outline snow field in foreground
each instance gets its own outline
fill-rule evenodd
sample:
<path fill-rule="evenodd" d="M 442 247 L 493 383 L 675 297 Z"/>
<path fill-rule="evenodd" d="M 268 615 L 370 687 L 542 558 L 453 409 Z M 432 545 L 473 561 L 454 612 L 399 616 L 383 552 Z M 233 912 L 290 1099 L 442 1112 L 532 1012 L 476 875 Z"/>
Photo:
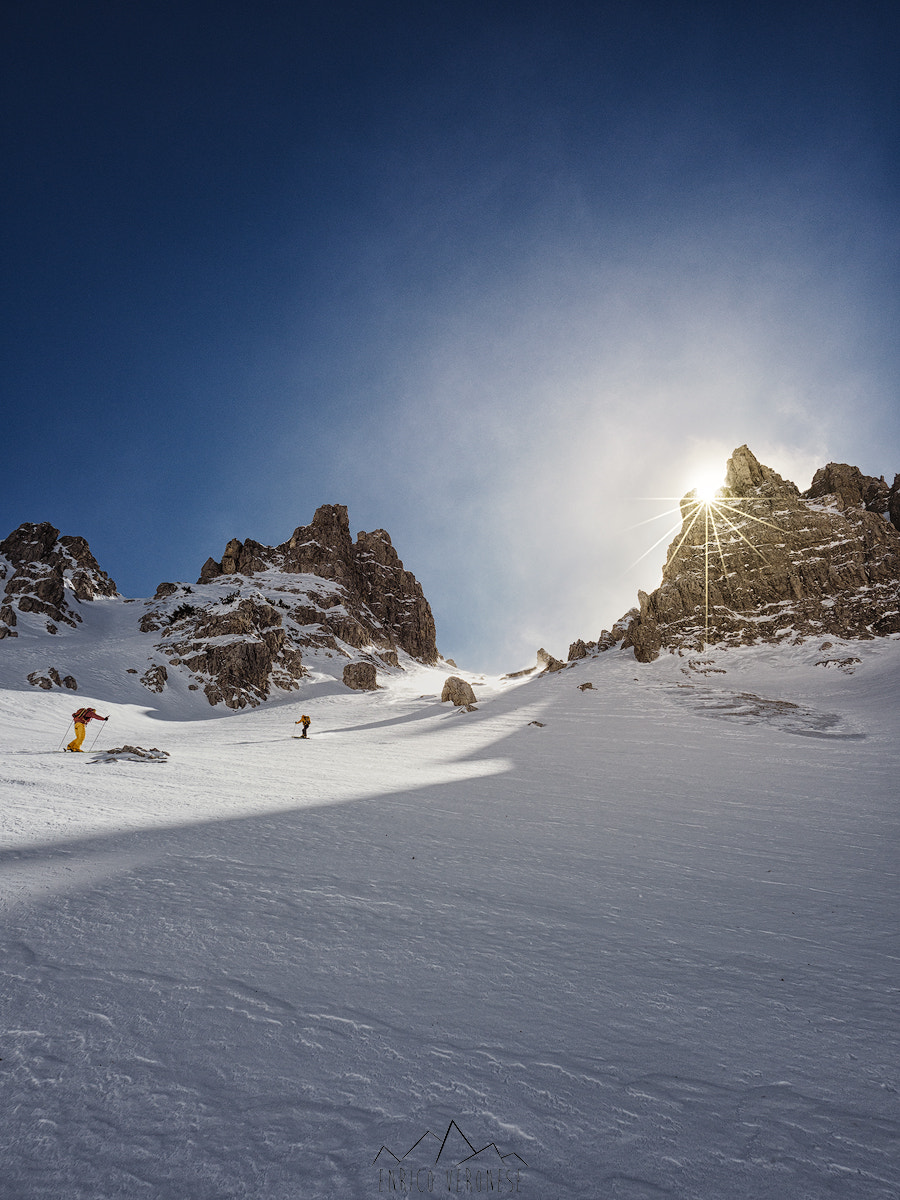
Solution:
<path fill-rule="evenodd" d="M 11 1199 L 374 1197 L 413 1179 L 411 1194 L 467 1194 L 466 1167 L 401 1176 L 380 1147 L 401 1156 L 428 1130 L 440 1140 L 454 1121 L 478 1150 L 493 1143 L 506 1162 L 486 1152 L 469 1168 L 468 1191 L 539 1198 L 892 1198 L 900 1194 L 897 1023 L 897 730 L 900 642 L 864 643 L 852 673 L 818 666 L 811 649 L 752 649 L 640 666 L 618 651 L 519 686 L 485 681 L 475 714 L 439 705 L 439 672 L 407 673 L 373 696 L 326 688 L 225 719 L 161 721 L 133 706 L 78 696 L 113 717 L 96 743 L 168 749 L 168 762 L 106 762 L 54 752 L 73 700 L 60 694 L 0 692 L 2 834 L 0 860 L 3 1123 L 0 1194 Z M 308 742 L 292 737 L 300 711 L 314 717 Z"/>

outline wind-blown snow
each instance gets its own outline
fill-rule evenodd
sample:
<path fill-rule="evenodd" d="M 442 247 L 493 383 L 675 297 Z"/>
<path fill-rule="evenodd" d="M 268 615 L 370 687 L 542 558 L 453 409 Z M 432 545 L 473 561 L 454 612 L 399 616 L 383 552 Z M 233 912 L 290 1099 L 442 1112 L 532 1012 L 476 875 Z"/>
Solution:
<path fill-rule="evenodd" d="M 446 669 L 383 673 L 378 694 L 350 693 L 322 668 L 286 702 L 236 714 L 160 720 L 164 698 L 21 691 L 18 681 L 0 693 L 2 976 L 2 1197 L 306 1200 L 426 1193 L 544 1198 L 894 1200 L 900 1192 L 898 1075 L 897 808 L 900 640 L 745 649 L 641 665 L 616 650 L 555 675 L 505 682 L 473 676 L 479 711 L 461 714 L 437 701 Z M 91 754 L 57 754 L 72 708 L 90 702 L 111 715 Z M 110 760 L 101 750 L 126 744 L 169 751 L 167 761 Z M 301 711 L 313 716 L 309 741 L 293 738 Z M 432 1162 L 447 1132 L 455 1161 Z M 467 1168 L 463 1135 L 480 1155 Z"/>

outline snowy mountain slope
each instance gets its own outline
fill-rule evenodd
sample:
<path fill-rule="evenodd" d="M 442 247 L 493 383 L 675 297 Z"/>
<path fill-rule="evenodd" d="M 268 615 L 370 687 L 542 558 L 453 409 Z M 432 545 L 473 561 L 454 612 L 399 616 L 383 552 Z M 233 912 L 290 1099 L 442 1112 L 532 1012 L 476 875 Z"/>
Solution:
<path fill-rule="evenodd" d="M 124 599 L 91 554 L 84 538 L 63 536 L 51 524 L 23 524 L 0 544 L 0 645 L 0 676 L 11 686 L 99 690 L 118 696 L 126 682 L 139 703 L 142 689 L 156 695 L 173 689 L 176 703 L 163 702 L 168 712 L 192 699 L 194 707 L 250 708 L 294 690 L 307 673 L 306 656 L 339 657 L 374 671 L 397 667 L 406 658 L 429 665 L 439 662 L 432 611 L 415 576 L 405 569 L 386 531 L 360 532 L 352 542 L 346 506 L 322 505 L 309 526 L 299 526 L 289 540 L 276 548 L 232 538 L 220 563 L 208 558 L 197 584 L 162 582 L 151 600 Z M 61 672 L 51 661 L 61 658 L 69 663 Z M 58 637 L 62 631 L 79 633 L 78 639 Z M 34 662 L 42 665 L 22 671 L 21 666 Z"/>
<path fill-rule="evenodd" d="M 15 1197 L 313 1198 L 436 1193 L 598 1198 L 894 1198 L 900 1191 L 897 1004 L 896 861 L 900 640 L 742 649 L 639 663 L 615 650 L 552 675 L 511 682 L 473 677 L 479 710 L 461 714 L 437 701 L 445 671 L 408 664 L 376 694 L 348 693 L 319 660 L 292 700 L 222 718 L 189 705 L 162 710 L 115 671 L 111 627 L 94 649 L 111 690 L 77 697 L 112 715 L 96 746 L 141 745 L 170 751 L 164 763 L 57 754 L 74 698 L 60 691 L 0 691 L 2 1062 L 6 1110 L 0 1195 Z M 479 1154 L 469 1166 L 427 1160 L 452 1125 Z M 374 1161 L 384 1146 L 400 1157 L 419 1141 L 423 1160 Z M 301 711 L 314 717 L 309 742 L 291 736 Z"/>
<path fill-rule="evenodd" d="M 77 708 L 86 690 L 114 701 L 150 709 L 165 717 L 206 719 L 212 714 L 206 689 L 221 682 L 208 663 L 211 648 L 240 642 L 243 647 L 260 641 L 260 631 L 197 634 L 197 626 L 209 612 L 224 630 L 229 616 L 239 616 L 242 603 L 251 603 L 256 613 L 278 605 L 284 579 L 273 571 L 251 582 L 233 577 L 147 600 L 128 600 L 118 597 L 93 599 L 91 603 L 78 605 L 79 623 L 75 630 L 61 627 L 54 637 L 47 637 L 43 619 L 29 614 L 20 615 L 17 638 L 4 641 L 0 655 L 0 686 L 15 690 L 32 689 L 29 676 L 50 682 L 50 673 L 77 681 L 77 698 L 65 688 L 65 705 Z M 328 635 L 323 645 L 316 644 L 321 636 L 318 624 L 305 626 L 291 613 L 279 613 L 279 632 L 284 632 L 287 647 L 303 642 L 303 667 L 294 673 L 272 673 L 274 702 L 295 697 L 297 684 L 307 670 L 339 678 L 348 660 L 369 657 L 378 660 L 378 670 L 389 675 L 395 672 L 376 645 L 350 645 Z M 331 602 L 332 622 L 339 618 L 339 606 L 332 603 L 341 586 L 314 576 L 294 576 L 290 596 L 293 603 L 302 595 L 310 604 Z M 164 669 L 164 686 L 153 684 L 153 673 Z M 186 606 L 196 610 L 193 616 L 178 620 L 178 613 Z M 398 663 L 418 664 L 401 651 L 395 656 Z M 251 691 L 245 681 L 235 691 Z M 218 707 L 216 715 L 225 715 L 225 706 Z M 257 704 L 262 696 L 251 696 Z"/>

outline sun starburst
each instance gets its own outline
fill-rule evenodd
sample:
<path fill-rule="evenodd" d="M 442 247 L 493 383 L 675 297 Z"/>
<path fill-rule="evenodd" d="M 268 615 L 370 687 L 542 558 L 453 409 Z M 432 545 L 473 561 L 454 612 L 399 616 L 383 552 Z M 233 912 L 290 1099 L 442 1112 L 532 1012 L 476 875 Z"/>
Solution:
<path fill-rule="evenodd" d="M 749 511 L 751 505 L 764 499 L 757 496 L 743 497 L 734 495 L 721 481 L 721 474 L 708 473 L 696 481 L 695 485 L 676 505 L 639 524 L 645 525 L 677 513 L 681 519 L 670 526 L 628 569 L 632 569 L 668 538 L 674 540 L 667 557 L 668 564 L 677 557 L 685 543 L 702 548 L 704 581 L 704 646 L 709 643 L 709 602 L 711 561 L 713 573 L 720 564 L 722 584 L 727 588 L 729 573 L 723 541 L 738 539 L 767 565 L 771 565 L 763 551 L 744 530 L 749 522 L 778 531 L 778 526 Z M 680 538 L 674 542 L 680 530 Z"/>

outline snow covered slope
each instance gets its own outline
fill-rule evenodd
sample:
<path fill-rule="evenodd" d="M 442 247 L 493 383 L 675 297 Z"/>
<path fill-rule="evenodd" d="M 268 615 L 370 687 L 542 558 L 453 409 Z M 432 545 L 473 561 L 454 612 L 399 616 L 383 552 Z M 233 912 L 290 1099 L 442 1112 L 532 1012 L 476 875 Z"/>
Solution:
<path fill-rule="evenodd" d="M 234 714 L 175 703 L 163 713 L 119 671 L 101 694 L 0 690 L 2 1085 L 0 1195 L 18 1200 L 132 1198 L 287 1200 L 434 1194 L 645 1200 L 655 1197 L 895 1200 L 900 1191 L 898 1078 L 897 805 L 900 641 L 752 648 L 640 664 L 616 650 L 548 676 L 506 682 L 473 676 L 479 710 L 462 714 L 436 700 L 446 672 L 409 663 L 373 695 L 347 692 L 321 659 L 289 700 Z M 92 702 L 111 717 L 91 754 L 57 754 L 74 704 Z M 125 744 L 168 751 L 168 758 L 139 760 L 99 753 Z M 309 741 L 293 738 L 301 711 L 313 717 Z"/>
<path fill-rule="evenodd" d="M 341 641 L 314 623 L 305 624 L 292 612 L 279 613 L 268 597 L 277 597 L 284 576 L 262 574 L 251 582 L 231 576 L 227 581 L 176 589 L 159 599 L 135 600 L 102 597 L 78 606 L 78 625 L 72 629 L 61 627 L 53 638 L 47 635 L 41 615 L 19 614 L 17 637 L 0 642 L 0 687 L 23 691 L 43 685 L 49 690 L 63 689 L 69 709 L 79 707 L 84 693 L 100 694 L 107 701 L 130 704 L 168 718 L 209 717 L 211 703 L 230 678 L 230 691 L 241 704 L 258 704 L 267 697 L 296 699 L 296 686 L 308 671 L 339 679 L 349 660 L 377 662 L 379 673 L 398 674 L 387 659 L 417 668 L 420 664 L 401 650 L 388 657 L 380 646 L 359 638 L 356 644 Z M 311 575 L 292 577 L 292 602 L 301 594 L 314 614 L 313 601 L 326 606 L 341 593 L 341 586 Z M 215 651 L 239 651 L 248 658 L 256 648 L 265 665 L 254 688 L 246 664 L 238 660 L 231 671 L 215 658 Z M 331 622 L 336 625 L 342 614 L 341 605 L 330 603 Z M 274 647 L 265 644 L 269 635 L 278 635 Z M 77 695 L 63 682 L 75 679 Z M 277 619 L 278 626 L 267 626 L 268 614 Z M 220 705 L 216 715 L 227 715 L 226 705 Z M 183 609 L 194 610 L 179 620 Z"/>
<path fill-rule="evenodd" d="M 399 667 L 403 658 L 430 665 L 439 662 L 433 616 L 420 584 L 403 566 L 386 531 L 360 532 L 352 542 L 346 506 L 322 505 L 309 526 L 298 526 L 289 540 L 276 548 L 232 538 L 220 563 L 208 558 L 197 584 L 162 582 L 151 600 L 125 599 L 96 561 L 83 537 L 62 536 L 53 525 L 24 523 L 0 543 L 0 686 L 98 690 L 116 700 L 127 693 L 139 704 L 166 691 L 162 711 L 220 705 L 241 710 L 290 693 L 307 674 L 306 657 L 341 658 L 370 672 Z"/>

